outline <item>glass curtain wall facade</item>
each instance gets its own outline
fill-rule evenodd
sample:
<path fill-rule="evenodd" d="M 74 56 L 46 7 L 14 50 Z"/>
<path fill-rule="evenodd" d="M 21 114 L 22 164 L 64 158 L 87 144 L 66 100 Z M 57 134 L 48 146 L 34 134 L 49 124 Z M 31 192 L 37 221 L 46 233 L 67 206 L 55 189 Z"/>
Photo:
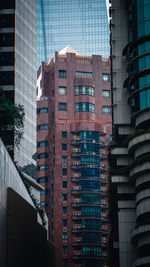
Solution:
<path fill-rule="evenodd" d="M 32 176 L 32 167 L 35 162 L 32 158 L 36 151 L 36 78 L 36 0 L 29 1 L 15 0 L 7 1 L 3 1 L 0 4 L 0 19 L 1 23 L 0 38 L 0 43 L 1 47 L 0 54 L 0 86 L 3 88 L 5 96 L 12 100 L 15 104 L 23 106 L 25 114 L 24 127 L 24 132 L 23 137 L 19 146 L 19 150 L 15 145 L 14 154 L 14 160 L 22 167 L 30 165 L 30 172 Z M 14 143 L 12 139 L 12 146 Z"/>
<path fill-rule="evenodd" d="M 90 56 L 92 54 L 101 55 L 104 57 L 108 57 L 110 53 L 109 42 L 109 32 L 107 12 L 106 4 L 105 0 L 65 0 L 60 1 L 58 0 L 37 0 L 37 67 L 38 69 L 42 61 L 47 62 L 53 55 L 55 51 L 60 51 L 64 47 L 68 45 L 72 47 L 76 50 L 82 55 L 86 56 Z"/>

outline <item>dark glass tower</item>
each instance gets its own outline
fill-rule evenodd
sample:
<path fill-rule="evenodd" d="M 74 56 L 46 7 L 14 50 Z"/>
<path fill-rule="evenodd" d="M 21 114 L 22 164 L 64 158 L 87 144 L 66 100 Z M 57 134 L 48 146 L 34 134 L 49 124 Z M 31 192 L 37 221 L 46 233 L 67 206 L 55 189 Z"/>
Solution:
<path fill-rule="evenodd" d="M 42 61 L 47 62 L 53 55 L 55 51 L 60 51 L 63 46 L 70 45 L 81 54 L 87 56 L 94 54 L 101 55 L 104 57 L 109 57 L 109 31 L 106 4 L 105 0 L 61 0 L 63 1 L 55 0 L 37 0 L 37 67 L 39 67 Z"/>
<path fill-rule="evenodd" d="M 136 0 L 128 1 L 112 0 L 112 25 L 111 29 L 112 67 L 112 82 L 113 104 L 113 131 L 114 144 L 111 150 L 111 159 L 110 163 L 111 167 L 113 195 L 113 244 L 115 244 L 113 253 L 114 257 L 114 265 L 123 267 L 130 266 L 150 266 L 150 233 L 148 229 L 150 229 L 150 0 Z M 118 254 L 118 262 L 116 255 Z"/>
<path fill-rule="evenodd" d="M 29 1 L 11 0 L 7 0 L 5 1 L 1 1 L 0 6 L 0 20 L 1 24 L 0 33 L 0 85 L 3 89 L 5 96 L 12 100 L 16 104 L 23 105 L 25 114 L 24 129 L 23 138 L 18 148 L 20 149 L 14 148 L 14 160 L 22 167 L 35 162 L 32 157 L 36 150 L 36 77 L 36 0 Z M 12 139 L 11 146 L 14 143 Z"/>

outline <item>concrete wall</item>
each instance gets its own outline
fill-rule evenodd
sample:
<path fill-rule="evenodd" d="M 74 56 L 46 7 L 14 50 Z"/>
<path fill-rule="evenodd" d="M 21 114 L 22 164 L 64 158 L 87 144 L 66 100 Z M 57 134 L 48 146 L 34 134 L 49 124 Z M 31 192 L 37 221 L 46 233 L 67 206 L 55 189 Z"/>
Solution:
<path fill-rule="evenodd" d="M 8 187 L 12 188 L 25 199 L 33 206 L 32 200 L 31 199 L 19 175 L 7 151 L 1 139 L 0 140 L 0 266 L 6 267 L 6 242 L 7 228 L 6 230 L 7 224 L 7 189 Z"/>

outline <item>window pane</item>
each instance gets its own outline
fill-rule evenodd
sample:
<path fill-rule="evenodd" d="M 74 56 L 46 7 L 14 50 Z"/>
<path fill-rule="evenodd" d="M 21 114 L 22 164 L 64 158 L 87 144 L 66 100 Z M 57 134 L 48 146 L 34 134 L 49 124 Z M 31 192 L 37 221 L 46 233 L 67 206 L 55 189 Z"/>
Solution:
<path fill-rule="evenodd" d="M 59 103 L 59 110 L 64 111 L 68 110 L 67 109 L 67 104 L 65 103 Z"/>
<path fill-rule="evenodd" d="M 84 72 L 76 71 L 76 76 L 88 76 L 92 77 L 93 75 L 93 73 L 91 72 Z"/>
<path fill-rule="evenodd" d="M 62 170 L 62 175 L 67 175 L 67 170 L 68 169 L 64 168 Z"/>
<path fill-rule="evenodd" d="M 62 163 L 67 163 L 67 156 L 62 156 Z"/>
<path fill-rule="evenodd" d="M 65 87 L 61 87 L 61 85 L 58 89 L 58 94 L 62 95 L 66 95 L 67 93 L 67 88 Z"/>
<path fill-rule="evenodd" d="M 110 109 L 111 111 L 110 106 L 103 106 L 102 108 L 102 112 L 106 114 L 110 114 Z"/>
<path fill-rule="evenodd" d="M 62 186 L 63 188 L 67 188 L 67 181 L 62 181 Z"/>
<path fill-rule="evenodd" d="M 66 131 L 62 131 L 62 138 L 67 138 L 67 132 Z"/>
<path fill-rule="evenodd" d="M 105 97 L 110 97 L 110 90 L 102 90 L 102 96 Z"/>
<path fill-rule="evenodd" d="M 102 74 L 102 80 L 106 82 L 108 82 L 110 78 L 109 75 L 110 74 Z"/>
<path fill-rule="evenodd" d="M 62 150 L 67 150 L 67 144 L 62 144 Z"/>
<path fill-rule="evenodd" d="M 59 78 L 66 78 L 66 70 L 59 70 Z"/>

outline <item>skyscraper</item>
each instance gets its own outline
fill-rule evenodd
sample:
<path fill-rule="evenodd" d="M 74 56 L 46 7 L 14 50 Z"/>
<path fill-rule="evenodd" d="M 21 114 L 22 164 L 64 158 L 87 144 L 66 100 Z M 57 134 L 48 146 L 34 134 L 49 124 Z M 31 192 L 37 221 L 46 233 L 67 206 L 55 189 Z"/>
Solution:
<path fill-rule="evenodd" d="M 29 1 L 11 0 L 7 0 L 5 1 L 1 1 L 0 6 L 0 19 L 1 23 L 0 34 L 0 86 L 3 88 L 5 96 L 9 98 L 13 103 L 23 105 L 25 114 L 24 129 L 24 134 L 18 150 L 15 146 L 14 159 L 22 167 L 26 165 L 34 163 L 32 157 L 36 150 L 36 77 L 36 0 Z"/>
<path fill-rule="evenodd" d="M 94 54 L 101 55 L 104 57 L 108 57 L 110 53 L 109 50 L 109 31 L 107 13 L 106 4 L 105 0 L 62 0 L 63 1 L 55 0 L 37 0 L 37 69 L 43 61 L 48 63 L 49 60 L 53 55 L 55 51 L 60 51 L 63 46 L 70 45 L 81 54 L 87 56 Z"/>
<path fill-rule="evenodd" d="M 45 190 L 41 194 L 41 207 L 45 208 L 49 217 L 50 238 L 55 246 L 56 252 L 56 267 L 91 267 L 108 266 L 108 241 L 109 229 L 107 192 L 108 184 L 106 148 L 111 132 L 111 109 L 110 105 L 111 101 L 110 94 L 110 63 L 109 58 L 103 58 L 99 56 L 86 57 L 81 55 L 69 46 L 53 56 L 48 64 L 43 62 L 38 73 L 38 96 L 42 95 L 38 102 L 38 121 L 37 126 L 38 132 L 37 139 L 37 177 L 38 181 L 41 185 L 45 186 Z"/>
<path fill-rule="evenodd" d="M 127 267 L 136 266 L 150 266 L 150 234 L 149 230 L 150 226 L 150 135 L 149 131 L 150 119 L 150 0 L 140 0 L 126 1 L 112 0 L 112 7 L 111 37 L 112 63 L 112 83 L 113 105 L 113 139 L 114 143 L 111 150 L 110 171 L 112 177 L 113 207 L 113 245 L 115 258 L 114 260 L 115 266 Z M 117 254 L 120 262 L 116 262 Z"/>

